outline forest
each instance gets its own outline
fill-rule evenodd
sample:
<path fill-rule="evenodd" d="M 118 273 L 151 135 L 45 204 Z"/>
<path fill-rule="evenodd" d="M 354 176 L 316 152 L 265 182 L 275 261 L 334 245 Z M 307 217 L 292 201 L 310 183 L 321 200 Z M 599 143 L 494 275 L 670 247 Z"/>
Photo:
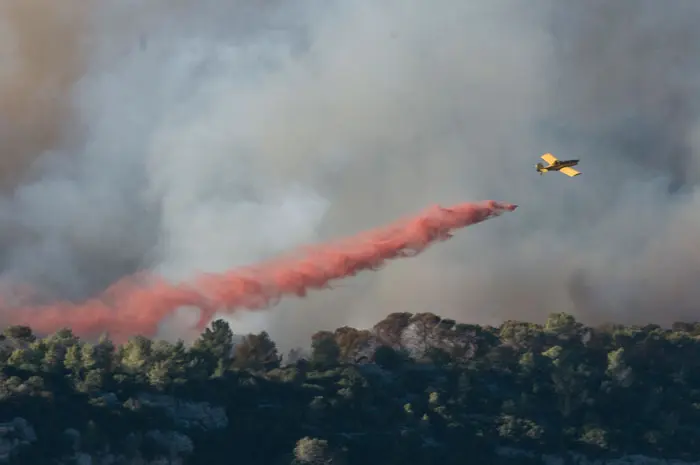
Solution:
<path fill-rule="evenodd" d="M 5 327 L 0 343 L 0 460 L 21 464 L 248 464 L 297 465 L 308 464 L 381 465 L 541 463 L 544 455 L 580 454 L 593 459 L 633 455 L 691 460 L 700 458 L 700 323 L 675 323 L 672 327 L 604 325 L 589 328 L 567 313 L 553 314 L 540 324 L 508 320 L 498 327 L 464 324 L 429 313 L 393 313 L 369 329 L 342 328 L 314 333 L 308 350 L 298 349 L 282 355 L 266 332 L 237 337 L 225 321 L 215 320 L 192 345 L 135 337 L 118 347 L 105 335 L 94 341 L 81 340 L 67 328 L 42 338 L 26 326 Z"/>

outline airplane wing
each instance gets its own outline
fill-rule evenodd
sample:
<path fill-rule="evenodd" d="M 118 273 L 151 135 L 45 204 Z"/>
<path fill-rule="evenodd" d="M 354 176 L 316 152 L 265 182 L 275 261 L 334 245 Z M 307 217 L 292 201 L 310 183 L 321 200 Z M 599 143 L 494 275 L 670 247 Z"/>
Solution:
<path fill-rule="evenodd" d="M 556 159 L 558 158 L 554 157 L 551 153 L 547 153 L 541 156 L 541 158 L 546 162 L 551 165 L 558 160 Z"/>
<path fill-rule="evenodd" d="M 580 172 L 570 167 L 565 167 L 558 170 L 562 173 L 570 177 L 574 177 L 581 174 Z"/>

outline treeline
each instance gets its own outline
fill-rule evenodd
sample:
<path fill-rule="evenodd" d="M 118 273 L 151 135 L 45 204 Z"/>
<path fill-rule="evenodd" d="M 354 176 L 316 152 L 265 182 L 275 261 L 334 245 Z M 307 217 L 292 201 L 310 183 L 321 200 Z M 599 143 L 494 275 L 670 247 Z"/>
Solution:
<path fill-rule="evenodd" d="M 91 457 L 92 463 L 285 464 L 406 464 L 523 463 L 523 457 L 509 463 L 508 452 L 526 451 L 537 455 L 577 452 L 592 458 L 638 454 L 690 460 L 700 458 L 700 324 L 677 323 L 669 330 L 655 325 L 586 327 L 567 314 L 552 314 L 543 325 L 508 320 L 499 327 L 462 324 L 431 314 L 393 313 L 367 331 L 346 327 L 314 334 L 310 351 L 294 350 L 282 357 L 267 333 L 246 335 L 238 343 L 226 322 L 215 320 L 191 347 L 136 336 L 123 346 L 115 346 L 106 336 L 93 343 L 80 340 L 66 328 L 47 338 L 37 338 L 27 326 L 6 327 L 0 342 L 0 420 L 24 419 L 33 427 L 35 439 L 20 441 L 7 437 L 11 463 L 70 463 L 81 455 Z"/>

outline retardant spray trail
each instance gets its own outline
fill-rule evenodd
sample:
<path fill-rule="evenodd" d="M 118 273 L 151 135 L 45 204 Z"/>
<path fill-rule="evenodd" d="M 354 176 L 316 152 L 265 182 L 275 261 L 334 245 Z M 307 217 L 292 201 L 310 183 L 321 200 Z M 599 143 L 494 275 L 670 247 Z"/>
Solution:
<path fill-rule="evenodd" d="M 181 307 L 195 307 L 201 310 L 198 329 L 203 329 L 217 312 L 231 313 L 241 309 L 266 309 L 285 295 L 305 296 L 308 290 L 326 288 L 331 280 L 352 276 L 363 270 L 378 270 L 387 260 L 416 255 L 435 242 L 450 239 L 454 230 L 481 222 L 507 211 L 516 210 L 516 205 L 492 201 L 478 203 L 466 203 L 447 208 L 435 206 L 416 216 L 342 240 L 304 248 L 289 256 L 219 274 L 204 274 L 189 283 L 174 284 L 147 273 L 131 276 L 116 283 L 99 296 L 83 303 L 61 302 L 41 306 L 10 305 L 7 297 L 0 304 L 0 312 L 5 323 L 30 325 L 36 332 L 50 333 L 64 327 L 70 327 L 76 335 L 89 336 L 108 331 L 114 342 L 122 342 L 131 335 L 139 334 L 152 337 L 156 334 L 160 322 Z"/>

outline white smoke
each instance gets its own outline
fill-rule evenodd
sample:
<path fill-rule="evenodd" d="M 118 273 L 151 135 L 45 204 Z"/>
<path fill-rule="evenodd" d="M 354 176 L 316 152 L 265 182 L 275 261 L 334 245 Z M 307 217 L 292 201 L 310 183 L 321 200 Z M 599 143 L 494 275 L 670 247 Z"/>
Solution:
<path fill-rule="evenodd" d="M 477 2 L 397 0 L 281 4 L 208 1 L 139 3 L 100 0 L 89 8 L 80 77 L 70 86 L 72 106 L 60 139 L 51 140 L 32 176 L 0 203 L 2 279 L 29 283 L 62 297 L 86 297 L 136 269 L 149 268 L 177 281 L 250 263 L 300 245 L 373 227 L 429 205 L 493 198 L 522 204 L 517 213 L 476 227 L 418 258 L 393 264 L 383 271 L 340 283 L 335 291 L 315 293 L 307 300 L 286 300 L 276 311 L 232 320 L 236 331 L 267 329 L 282 344 L 305 343 L 312 332 L 345 324 L 369 326 L 391 311 L 430 311 L 481 323 L 497 323 L 504 318 L 543 318 L 548 311 L 573 311 L 592 320 L 692 317 L 700 262 L 690 250 L 696 236 L 697 127 L 695 69 L 669 59 L 687 60 L 691 41 L 670 40 L 646 53 L 632 53 L 659 30 L 694 38 L 686 24 L 697 12 L 621 1 L 614 15 L 597 3 L 569 8 L 546 0 L 527 2 L 487 0 Z M 582 177 L 538 176 L 533 167 L 545 150 L 563 158 L 581 158 Z M 603 18 L 616 35 L 602 48 L 585 47 Z M 177 336 L 182 327 L 169 321 L 164 336 Z M 645 73 L 661 63 L 668 72 Z M 688 188 L 669 194 L 669 184 Z M 633 14 L 640 22 L 619 22 Z M 653 21 L 661 8 L 665 22 Z"/>

